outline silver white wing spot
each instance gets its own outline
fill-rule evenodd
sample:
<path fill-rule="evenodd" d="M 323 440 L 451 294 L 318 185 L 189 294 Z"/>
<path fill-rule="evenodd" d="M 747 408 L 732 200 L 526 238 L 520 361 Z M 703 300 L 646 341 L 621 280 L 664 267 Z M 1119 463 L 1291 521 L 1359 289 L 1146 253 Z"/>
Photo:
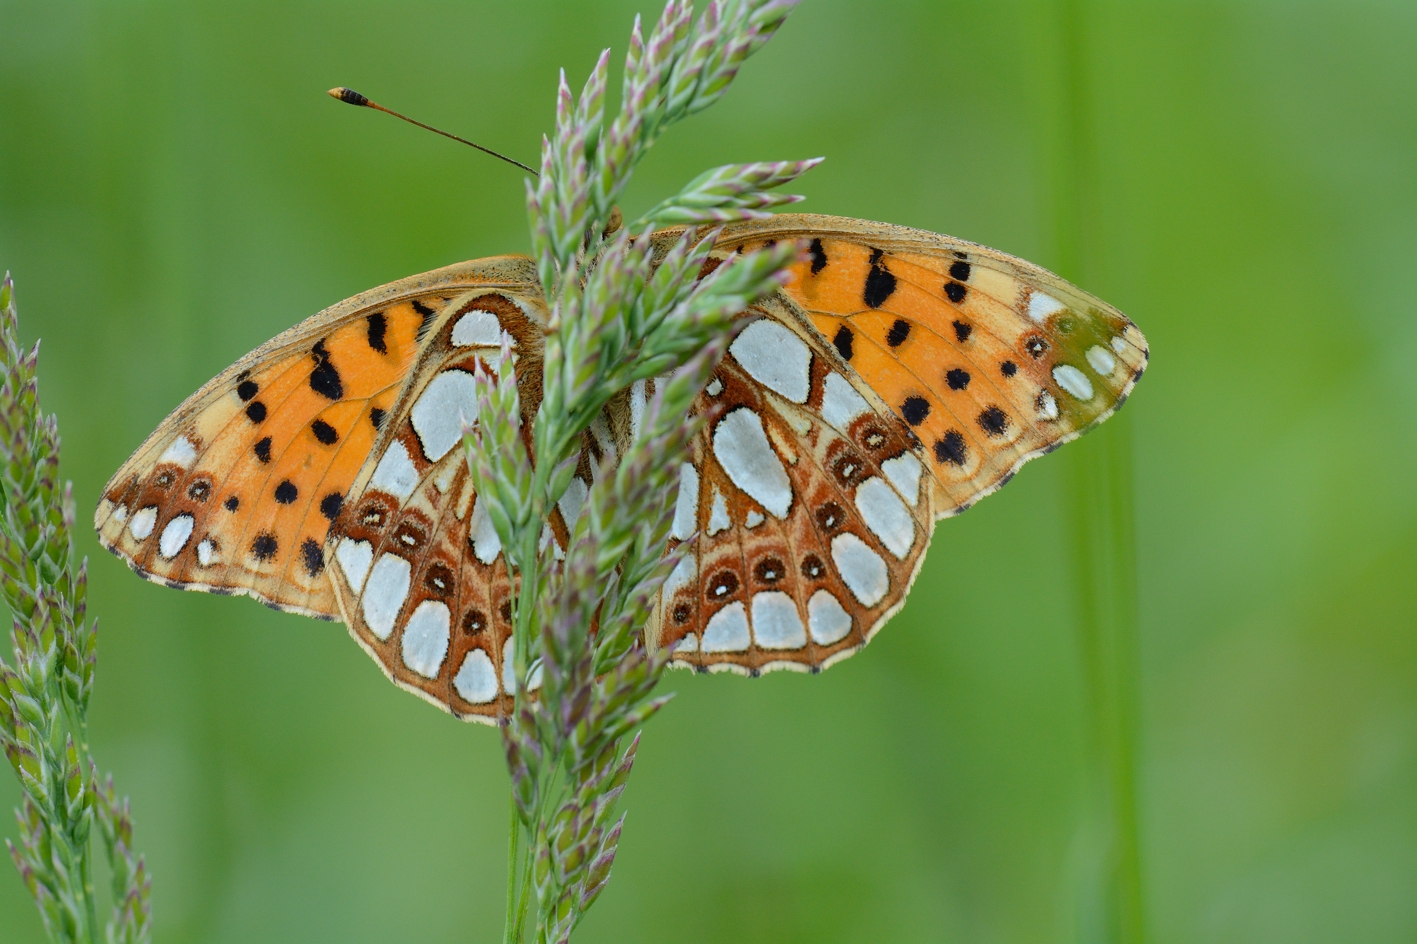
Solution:
<path fill-rule="evenodd" d="M 407 596 L 410 584 L 411 568 L 409 562 L 395 554 L 381 554 L 373 566 L 363 593 L 362 611 L 366 625 L 379 640 L 384 641 L 391 635 L 398 614 Z"/>
<path fill-rule="evenodd" d="M 372 562 L 372 544 L 366 541 L 343 538 L 336 547 L 335 555 L 347 582 L 357 593 L 361 587 Z"/>
<path fill-rule="evenodd" d="M 181 514 L 171 519 L 163 531 L 159 543 L 159 553 L 165 558 L 169 560 L 177 556 L 186 545 L 192 533 L 194 525 L 194 517 L 189 514 Z"/>
<path fill-rule="evenodd" d="M 572 529 L 588 495 L 588 487 L 584 481 L 577 477 L 573 477 L 557 504 L 561 512 L 565 524 L 568 529 Z"/>
<path fill-rule="evenodd" d="M 453 680 L 454 688 L 462 699 L 473 704 L 483 704 L 491 702 L 497 697 L 499 691 L 494 667 L 490 658 L 482 649 L 475 648 L 469 651 Z"/>
<path fill-rule="evenodd" d="M 639 438 L 648 399 L 647 381 L 642 379 L 634 382 L 631 387 L 629 395 L 630 420 L 631 424 L 631 437 L 635 439 Z"/>
<path fill-rule="evenodd" d="M 686 553 L 678 562 L 667 578 L 663 586 L 663 594 L 665 598 L 671 598 L 679 590 L 690 585 L 696 574 L 696 559 L 692 553 Z"/>
<path fill-rule="evenodd" d="M 769 442 L 760 416 L 749 408 L 739 408 L 730 413 L 716 424 L 713 435 L 713 453 L 732 482 L 779 519 L 785 518 L 791 506 L 793 493 L 785 468 Z"/>
<path fill-rule="evenodd" d="M 469 524 L 469 536 L 474 552 L 474 556 L 483 564 L 490 565 L 501 552 L 502 546 L 493 522 L 487 511 L 486 502 L 479 496 L 475 501 Z"/>
<path fill-rule="evenodd" d="M 158 511 L 157 506 L 150 506 L 140 510 L 134 514 L 129 524 L 129 531 L 134 538 L 140 541 L 144 540 L 152 533 L 157 519 Z"/>
<path fill-rule="evenodd" d="M 915 542 L 916 526 L 914 518 L 893 488 L 883 479 L 873 476 L 860 484 L 856 490 L 855 505 L 865 524 L 897 559 L 904 560 Z"/>
<path fill-rule="evenodd" d="M 734 652 L 746 650 L 751 645 L 751 640 L 745 608 L 742 602 L 733 602 L 720 610 L 711 617 L 705 627 L 701 647 L 704 652 Z"/>
<path fill-rule="evenodd" d="M 913 508 L 918 502 L 923 466 L 912 453 L 904 453 L 881 463 L 881 469 L 896 488 L 906 499 Z"/>
<path fill-rule="evenodd" d="M 726 501 L 722 494 L 715 487 L 710 509 L 710 515 L 706 533 L 711 537 L 729 528 L 731 524 L 728 513 Z"/>
<path fill-rule="evenodd" d="M 1112 374 L 1116 366 L 1116 359 L 1112 352 L 1099 345 L 1093 345 L 1085 354 L 1087 361 L 1099 375 L 1106 377 Z"/>
<path fill-rule="evenodd" d="M 847 532 L 838 535 L 831 541 L 831 554 L 837 570 L 846 586 L 863 606 L 871 607 L 881 601 L 889 590 L 889 574 L 886 564 L 867 544 L 854 534 Z"/>
<path fill-rule="evenodd" d="M 1041 323 L 1053 314 L 1066 308 L 1062 302 L 1040 291 L 1034 290 L 1029 297 L 1027 314 L 1033 321 Z"/>
<path fill-rule="evenodd" d="M 179 436 L 166 448 L 157 461 L 157 464 L 172 464 L 177 465 L 184 469 L 188 469 L 197 458 L 196 450 L 192 443 L 184 436 Z"/>
<path fill-rule="evenodd" d="M 751 619 L 754 637 L 759 646 L 770 649 L 795 649 L 806 645 L 806 632 L 795 602 L 788 594 L 777 591 L 756 593 L 752 599 Z"/>
<path fill-rule="evenodd" d="M 453 369 L 441 372 L 430 381 L 410 410 L 410 421 L 421 445 L 425 457 L 431 462 L 438 462 L 461 440 L 463 422 L 472 423 L 476 417 L 477 407 L 473 374 L 463 370 Z"/>
<path fill-rule="evenodd" d="M 1090 380 L 1082 371 L 1071 365 L 1063 364 L 1054 367 L 1052 374 L 1055 381 L 1067 392 L 1081 401 L 1088 401 L 1094 396 L 1094 390 Z"/>
<path fill-rule="evenodd" d="M 696 468 L 690 463 L 681 464 L 679 488 L 672 528 L 672 537 L 677 540 L 685 540 L 694 532 L 697 526 L 699 487 L 699 476 Z"/>
<path fill-rule="evenodd" d="M 824 589 L 815 592 L 808 602 L 808 623 L 812 638 L 818 645 L 831 645 L 843 639 L 850 633 L 852 626 L 852 618 L 833 594 Z"/>
<path fill-rule="evenodd" d="M 371 477 L 369 486 L 387 492 L 404 501 L 411 495 L 419 480 L 418 472 L 402 442 L 394 440 L 389 445 Z"/>
<path fill-rule="evenodd" d="M 499 348 L 501 344 L 502 328 L 495 314 L 481 309 L 473 309 L 461 316 L 451 332 L 451 344 L 458 346 L 477 347 L 481 346 Z"/>
<path fill-rule="evenodd" d="M 450 638 L 450 625 L 451 615 L 447 606 L 441 602 L 433 600 L 424 600 L 413 612 L 406 623 L 401 640 L 403 661 L 406 667 L 425 678 L 435 678 L 447 654 Z"/>
<path fill-rule="evenodd" d="M 773 321 L 761 320 L 749 325 L 732 343 L 729 352 L 751 377 L 794 403 L 805 403 L 809 393 L 812 354 L 807 345 L 791 330 Z"/>
<path fill-rule="evenodd" d="M 833 372 L 827 374 L 824 380 L 821 415 L 828 424 L 838 430 L 844 432 L 856 418 L 870 412 L 869 404 L 851 385 L 846 379 L 839 374 Z"/>
<path fill-rule="evenodd" d="M 1056 400 L 1048 391 L 1041 392 L 1034 403 L 1039 417 L 1046 420 L 1056 420 L 1060 415 Z"/>

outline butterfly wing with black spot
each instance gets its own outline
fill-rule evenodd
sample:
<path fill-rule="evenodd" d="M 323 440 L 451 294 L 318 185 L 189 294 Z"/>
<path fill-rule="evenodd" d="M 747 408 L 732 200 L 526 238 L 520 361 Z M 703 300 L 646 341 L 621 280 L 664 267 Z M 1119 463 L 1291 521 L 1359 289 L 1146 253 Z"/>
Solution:
<path fill-rule="evenodd" d="M 473 423 L 477 413 L 473 376 L 478 364 L 493 373 L 504 331 L 512 337 L 526 434 L 541 398 L 545 314 L 538 290 L 527 285 L 484 290 L 463 296 L 435 320 L 412 376 L 391 405 L 369 464 L 355 478 L 328 545 L 332 582 L 351 634 L 397 685 L 464 719 L 493 721 L 508 709 L 512 583 L 498 536 L 473 487 L 461 441 L 463 422 Z M 560 503 L 565 517 L 574 517 L 588 489 L 590 455 Z M 562 512 L 553 512 L 552 536 L 562 548 L 567 538 Z"/>
<path fill-rule="evenodd" d="M 1035 265 L 978 245 L 916 230 L 832 217 L 783 215 L 728 227 L 715 250 L 716 259 L 775 240 L 797 239 L 808 249 L 783 291 L 758 312 L 765 317 L 740 334 L 697 407 L 722 411 L 696 443 L 683 477 L 674 536 L 693 545 L 665 586 L 649 639 L 658 646 L 676 645 L 674 662 L 706 669 L 820 668 L 857 651 L 903 603 L 937 518 L 957 513 L 1006 482 L 1022 464 L 1104 421 L 1124 401 L 1145 368 L 1148 348 L 1138 328 L 1120 312 Z"/>
<path fill-rule="evenodd" d="M 770 239 L 800 239 L 810 248 L 784 290 L 838 355 L 925 442 L 940 517 L 956 513 L 1005 483 L 1023 463 L 1072 439 L 1109 417 L 1124 402 L 1147 365 L 1148 349 L 1141 331 L 1120 311 L 1036 265 L 974 243 L 909 228 L 824 216 L 782 214 L 769 220 L 731 226 L 719 244 L 722 249 L 750 248 Z"/>
<path fill-rule="evenodd" d="M 693 443 L 690 461 L 683 466 L 671 544 L 688 543 L 683 557 L 666 582 L 649 639 L 655 647 L 675 646 L 673 663 L 709 671 L 730 670 L 755 674 L 781 668 L 815 671 L 858 651 L 901 605 L 928 546 L 935 514 L 920 441 L 858 377 L 840 367 L 835 353 L 785 298 L 777 297 L 755 311 L 763 317 L 739 333 L 695 407 L 715 415 Z"/>
<path fill-rule="evenodd" d="M 428 325 L 475 286 L 524 285 L 535 277 L 527 260 L 508 257 L 461 264 L 396 282 L 341 302 L 273 339 L 215 378 L 174 411 L 108 482 L 94 517 L 101 542 L 145 577 L 179 588 L 250 595 L 274 606 L 326 619 L 341 615 L 325 567 L 325 544 L 348 491 L 369 459 L 380 433 L 380 420 L 391 410 L 425 347 Z"/>

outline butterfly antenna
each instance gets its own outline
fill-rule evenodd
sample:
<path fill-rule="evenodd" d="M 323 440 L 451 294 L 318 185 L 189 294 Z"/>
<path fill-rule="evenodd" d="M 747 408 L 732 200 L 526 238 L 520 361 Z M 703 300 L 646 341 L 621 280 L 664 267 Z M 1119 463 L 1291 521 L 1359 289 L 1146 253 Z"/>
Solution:
<path fill-rule="evenodd" d="M 467 145 L 489 155 L 516 166 L 534 175 L 539 176 L 536 170 L 518 161 L 458 136 L 423 123 L 380 105 L 358 92 L 344 87 L 337 87 L 329 90 L 327 94 L 338 100 L 355 106 L 372 108 L 389 114 L 404 121 Z"/>

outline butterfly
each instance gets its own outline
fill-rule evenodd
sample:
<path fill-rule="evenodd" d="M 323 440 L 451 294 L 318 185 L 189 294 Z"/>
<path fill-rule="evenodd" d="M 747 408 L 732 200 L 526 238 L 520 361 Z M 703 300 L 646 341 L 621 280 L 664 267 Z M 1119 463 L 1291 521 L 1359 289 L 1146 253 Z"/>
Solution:
<path fill-rule="evenodd" d="M 806 248 L 782 290 L 754 307 L 694 407 L 711 416 L 682 467 L 670 545 L 688 545 L 664 585 L 644 640 L 649 649 L 670 648 L 672 664 L 708 671 L 820 670 L 859 651 L 903 604 L 939 519 L 957 514 L 1006 483 L 1023 463 L 1081 435 L 1120 408 L 1147 366 L 1148 348 L 1141 331 L 1121 312 L 1036 265 L 974 243 L 903 227 L 826 216 L 784 215 L 726 226 L 703 270 L 773 241 L 796 240 Z M 107 483 L 94 518 L 101 542 L 147 579 L 182 589 L 251 596 L 280 610 L 340 621 L 396 684 L 462 718 L 494 722 L 511 706 L 511 579 L 495 528 L 474 490 L 460 445 L 463 417 L 474 417 L 473 369 L 496 364 L 505 331 L 516 351 L 522 408 L 530 418 L 538 407 L 548 313 L 531 259 L 503 256 L 457 264 L 379 287 L 330 307 L 257 349 L 201 388 L 166 419 Z M 611 403 L 586 432 L 578 471 L 546 527 L 562 547 L 591 485 L 634 438 L 655 382 L 649 379 Z M 671 228 L 654 236 L 664 249 L 683 233 Z"/>

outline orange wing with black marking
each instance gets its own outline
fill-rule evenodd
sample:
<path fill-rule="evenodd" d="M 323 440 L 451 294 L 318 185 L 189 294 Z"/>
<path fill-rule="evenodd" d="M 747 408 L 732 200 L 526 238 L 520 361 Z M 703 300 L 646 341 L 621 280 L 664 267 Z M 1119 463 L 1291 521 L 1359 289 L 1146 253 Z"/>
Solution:
<path fill-rule="evenodd" d="M 784 292 L 855 373 L 892 408 L 928 448 L 931 475 L 938 484 L 937 515 L 952 515 L 1004 484 L 1023 463 L 1073 439 L 1109 417 L 1125 400 L 1147 366 L 1148 348 L 1140 329 L 1120 311 L 1039 266 L 978 244 L 904 227 L 814 215 L 784 215 L 732 228 L 720 244 L 727 249 L 783 238 L 802 239 L 810 248 Z"/>
<path fill-rule="evenodd" d="M 94 517 L 101 542 L 146 578 L 184 589 L 249 595 L 278 608 L 329 619 L 342 615 L 325 568 L 332 529 L 348 492 L 371 457 L 384 420 L 413 373 L 432 325 L 471 290 L 487 285 L 526 285 L 536 280 L 527 259 L 504 257 L 452 266 L 368 291 L 323 311 L 257 349 L 202 388 L 171 414 L 109 481 Z"/>
<path fill-rule="evenodd" d="M 916 230 L 831 217 L 786 215 L 727 228 L 715 251 L 717 258 L 780 239 L 798 239 L 808 250 L 784 289 L 754 312 L 762 318 L 740 333 L 697 405 L 718 415 L 693 445 L 692 461 L 683 471 L 672 543 L 690 543 L 664 588 L 649 640 L 655 646 L 674 646 L 674 663 L 711 671 L 817 670 L 857 652 L 902 605 L 930 540 L 933 520 L 957 513 L 1006 482 L 1019 466 L 1103 421 L 1124 401 L 1146 365 L 1147 349 L 1140 331 L 1122 313 L 1036 266 L 979 245 Z"/>

